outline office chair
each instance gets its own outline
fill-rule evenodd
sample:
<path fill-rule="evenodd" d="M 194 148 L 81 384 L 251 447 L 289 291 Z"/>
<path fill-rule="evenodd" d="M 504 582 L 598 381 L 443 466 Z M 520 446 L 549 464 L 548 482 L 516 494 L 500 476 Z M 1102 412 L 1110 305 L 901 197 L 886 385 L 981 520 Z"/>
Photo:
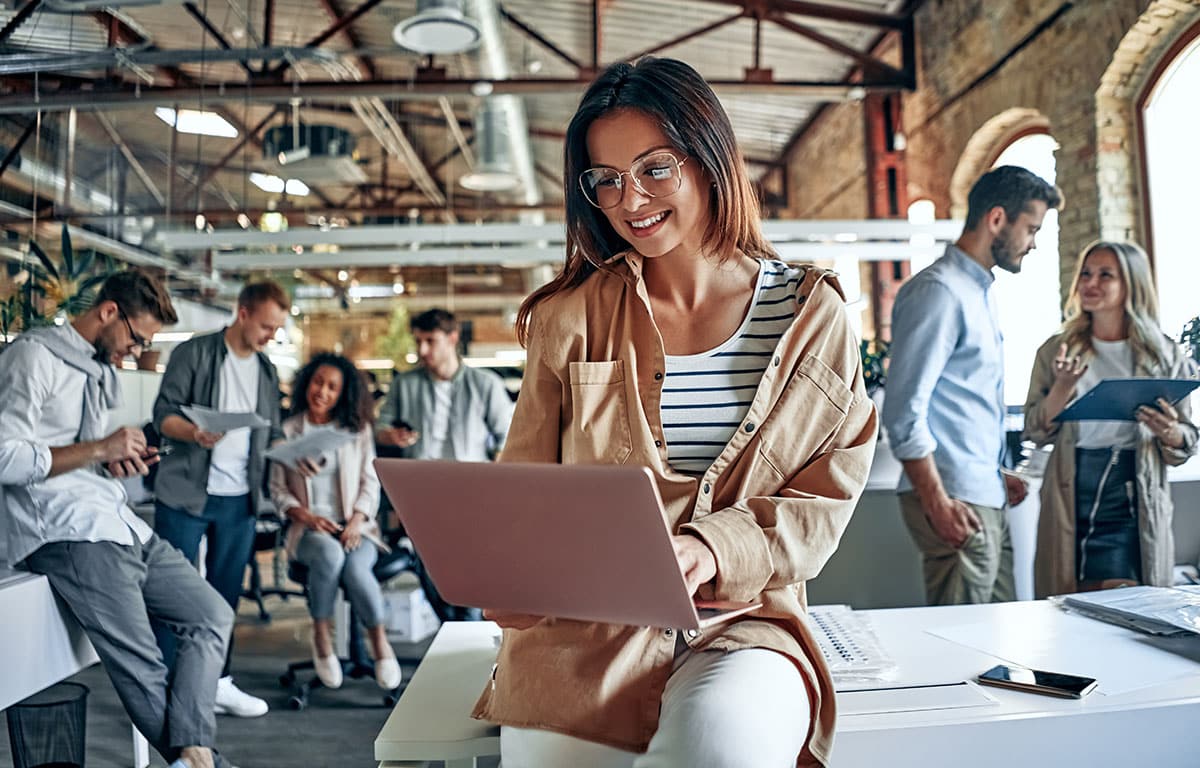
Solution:
<path fill-rule="evenodd" d="M 255 602 L 258 608 L 260 620 L 268 624 L 271 620 L 271 616 L 264 605 L 264 598 L 271 596 L 278 596 L 286 600 L 291 596 L 302 597 L 306 594 L 301 590 L 289 589 L 284 586 L 284 564 L 286 557 L 284 553 L 283 538 L 284 524 L 269 502 L 256 515 L 254 543 L 249 563 L 250 581 L 248 589 L 243 591 L 242 596 Z M 264 551 L 272 551 L 272 586 L 264 587 L 257 554 Z"/>
<path fill-rule="evenodd" d="M 342 665 L 344 679 L 369 678 L 374 685 L 374 665 L 367 651 L 363 630 L 353 610 L 340 598 L 335 614 L 335 647 Z M 281 685 L 290 689 L 288 703 L 292 709 L 303 710 L 308 706 L 310 693 L 324 686 L 315 674 L 302 682 L 297 673 L 303 670 L 313 670 L 313 661 L 309 659 L 289 664 L 285 673 L 279 677 Z M 380 556 L 373 569 L 374 577 L 383 584 L 401 573 L 414 568 L 414 555 L 410 549 L 396 549 L 390 554 Z M 289 578 L 307 589 L 308 567 L 292 559 L 288 567 Z M 399 696 L 403 683 L 395 689 L 383 693 L 383 706 L 393 707 Z M 397 660 L 402 667 L 415 668 L 421 657 L 405 657 L 397 655 Z M 348 612 L 348 621 L 343 619 Z"/>

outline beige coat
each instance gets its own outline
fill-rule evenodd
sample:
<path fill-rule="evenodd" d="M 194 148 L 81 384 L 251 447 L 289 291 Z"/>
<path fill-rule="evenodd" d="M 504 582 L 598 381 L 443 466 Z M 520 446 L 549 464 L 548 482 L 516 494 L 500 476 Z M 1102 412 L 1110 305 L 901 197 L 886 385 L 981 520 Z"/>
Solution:
<path fill-rule="evenodd" d="M 355 440 L 345 443 L 337 452 L 338 462 L 337 479 L 342 505 L 340 522 L 344 522 L 358 511 L 368 519 L 363 531 L 378 536 L 379 530 L 376 520 L 379 503 L 380 486 L 373 463 L 375 456 L 374 434 L 369 425 L 358 432 Z M 311 488 L 310 480 L 297 472 L 277 463 L 272 463 L 270 471 L 270 494 L 279 514 L 284 516 L 294 507 L 308 508 Z M 303 433 L 305 425 L 303 414 L 289 418 L 281 424 L 286 439 L 290 439 Z M 288 529 L 286 548 L 289 555 L 293 555 L 306 527 L 292 524 Z"/>
<path fill-rule="evenodd" d="M 623 463 L 648 467 L 655 476 L 671 531 L 687 530 L 701 537 L 716 556 L 717 575 L 710 599 L 763 602 L 763 607 L 746 618 L 685 638 L 692 648 L 728 651 L 756 647 L 773 649 L 791 658 L 808 682 L 812 715 L 808 748 L 800 757 L 800 765 L 828 763 L 836 715 L 832 680 L 817 645 L 801 617 L 805 610 L 805 582 L 817 575 L 836 548 L 866 482 L 876 438 L 877 417 L 862 380 L 857 339 L 847 323 L 843 298 L 833 274 L 810 267 L 797 290 L 801 304 L 796 318 L 778 344 L 741 427 L 704 476 L 698 479 L 677 473 L 668 466 L 659 406 L 665 361 L 660 337 L 651 316 L 639 255 L 632 253 L 614 260 L 615 274 L 597 272 L 575 289 L 550 297 L 535 310 L 522 388 L 501 462 Z M 545 619 L 530 629 L 505 631 L 493 678 L 476 705 L 474 716 L 503 724 L 551 730 L 633 751 L 644 751 L 657 728 L 661 698 L 672 669 L 675 634 L 661 629 Z"/>
<path fill-rule="evenodd" d="M 1041 445 L 1052 442 L 1054 447 L 1040 491 L 1041 506 L 1035 562 L 1035 591 L 1038 598 L 1077 591 L 1075 552 L 1075 448 L 1078 437 L 1078 422 L 1052 423 L 1050 427 L 1043 427 L 1043 403 L 1054 382 L 1054 360 L 1061 342 L 1060 336 L 1056 335 L 1043 344 L 1036 356 L 1025 408 L 1025 438 Z M 1139 437 L 1135 450 L 1138 519 L 1143 579 L 1147 585 L 1166 586 L 1171 584 L 1175 550 L 1172 527 L 1173 507 L 1165 468 L 1182 464 L 1197 451 L 1197 429 L 1190 421 L 1190 408 L 1186 399 L 1178 406 L 1186 440 L 1181 450 L 1162 445 L 1145 426 L 1138 425 Z M 1163 367 L 1141 358 L 1134 359 L 1135 375 L 1140 377 L 1191 378 L 1196 377 L 1196 365 L 1168 340 L 1170 365 Z"/>

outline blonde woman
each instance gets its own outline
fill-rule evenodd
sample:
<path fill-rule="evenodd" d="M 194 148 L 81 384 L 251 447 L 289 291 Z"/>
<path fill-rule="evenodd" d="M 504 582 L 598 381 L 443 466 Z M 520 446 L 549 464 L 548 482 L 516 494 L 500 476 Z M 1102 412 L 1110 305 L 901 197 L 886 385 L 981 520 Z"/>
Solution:
<path fill-rule="evenodd" d="M 1098 241 L 1085 248 L 1078 262 L 1062 330 L 1041 346 L 1036 357 L 1025 407 L 1025 437 L 1041 444 L 1054 442 L 1054 449 L 1041 490 L 1041 510 L 1035 566 L 1035 589 L 1038 597 L 1136 583 L 1160 586 L 1171 584 L 1174 549 L 1171 521 L 1173 509 L 1164 465 L 1180 465 L 1197 451 L 1197 431 L 1186 399 L 1175 405 L 1160 399 L 1155 407 L 1141 406 L 1134 421 L 1086 421 L 1058 423 L 1053 420 L 1069 402 L 1105 378 L 1194 378 L 1196 365 L 1159 329 L 1157 299 L 1146 253 L 1134 243 Z"/>

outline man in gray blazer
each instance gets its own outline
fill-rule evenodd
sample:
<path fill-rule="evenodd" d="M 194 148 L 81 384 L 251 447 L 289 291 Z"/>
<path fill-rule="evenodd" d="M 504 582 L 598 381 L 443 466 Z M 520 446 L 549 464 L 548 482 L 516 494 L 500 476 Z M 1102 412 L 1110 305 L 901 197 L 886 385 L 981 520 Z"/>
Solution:
<path fill-rule="evenodd" d="M 195 564 L 201 538 L 207 536 L 206 577 L 236 612 L 247 564 L 252 554 L 257 510 L 261 506 L 265 466 L 264 452 L 270 443 L 281 438 L 279 384 L 276 369 L 263 350 L 285 322 L 292 302 L 282 288 L 271 281 L 246 285 L 239 295 L 236 320 L 222 331 L 193 338 L 174 349 L 169 359 L 153 412 L 155 426 L 174 449 L 160 464 L 155 483 L 156 506 L 155 531 Z M 234 685 L 230 672 L 232 637 L 216 696 L 216 713 L 252 718 L 266 713 L 269 707 L 263 699 L 247 694 Z M 220 435 L 207 432 L 191 421 L 182 410 L 186 406 L 201 406 L 223 412 L 256 412 L 269 426 L 258 428 L 243 427 Z M 169 665 L 173 655 L 173 639 L 160 629 L 157 633 Z"/>

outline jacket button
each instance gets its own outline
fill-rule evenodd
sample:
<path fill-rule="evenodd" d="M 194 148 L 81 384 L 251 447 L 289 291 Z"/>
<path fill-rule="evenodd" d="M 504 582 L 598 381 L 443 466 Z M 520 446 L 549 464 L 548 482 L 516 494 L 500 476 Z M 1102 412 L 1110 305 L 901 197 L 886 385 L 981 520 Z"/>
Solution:
<path fill-rule="evenodd" d="M 694 639 L 699 636 L 700 633 L 696 630 L 690 629 L 686 631 L 686 636 L 690 639 Z"/>
<path fill-rule="evenodd" d="M 752 422 L 747 422 L 744 427 L 744 431 L 748 433 L 753 433 L 756 427 L 756 425 Z"/>
<path fill-rule="evenodd" d="M 662 372 L 655 371 L 654 378 L 656 380 L 660 380 L 664 377 L 663 376 Z"/>
<path fill-rule="evenodd" d="M 710 485 L 708 482 L 704 482 L 702 490 L 704 494 L 708 494 L 710 491 Z"/>
<path fill-rule="evenodd" d="M 774 366 L 777 367 L 781 364 L 781 360 L 780 356 L 775 356 L 773 363 Z"/>
<path fill-rule="evenodd" d="M 673 636 L 673 629 L 666 629 L 664 635 L 669 638 Z"/>
<path fill-rule="evenodd" d="M 655 443 L 656 447 L 662 447 L 662 441 L 660 440 L 655 440 Z"/>

